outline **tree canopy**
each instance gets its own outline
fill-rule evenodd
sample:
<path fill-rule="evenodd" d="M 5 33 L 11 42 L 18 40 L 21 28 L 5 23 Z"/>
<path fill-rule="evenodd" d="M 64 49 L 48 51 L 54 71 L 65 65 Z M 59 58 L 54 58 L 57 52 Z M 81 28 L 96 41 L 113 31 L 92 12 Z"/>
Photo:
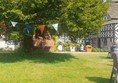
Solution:
<path fill-rule="evenodd" d="M 102 23 L 103 25 L 103 21 L 102 17 L 105 16 L 106 13 L 108 8 L 108 4 L 102 0 L 0 0 L 0 21 L 5 23 L 6 24 L 8 33 L 15 35 L 15 39 L 22 39 L 27 35 L 32 35 L 35 29 L 41 24 L 48 25 L 48 26 L 51 30 L 52 28 L 51 24 L 58 23 L 59 23 L 59 33 L 65 33 L 65 32 L 72 36 L 84 37 L 88 35 L 89 32 L 94 32 L 94 33 L 98 32 L 101 28 Z M 28 23 L 32 24 L 32 26 L 30 34 L 27 33 L 26 30 L 25 26 L 22 24 L 30 24 Z M 15 21 L 19 23 L 15 28 L 16 29 L 10 27 L 10 21 Z"/>

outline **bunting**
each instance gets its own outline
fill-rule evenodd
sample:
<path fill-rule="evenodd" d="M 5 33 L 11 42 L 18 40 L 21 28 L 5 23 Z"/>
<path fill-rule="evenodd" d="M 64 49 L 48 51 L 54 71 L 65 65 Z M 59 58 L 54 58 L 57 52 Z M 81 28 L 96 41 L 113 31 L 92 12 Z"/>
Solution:
<path fill-rule="evenodd" d="M 38 27 L 41 32 L 41 35 L 43 33 L 46 25 L 39 25 L 39 27 Z M 5 31 L 6 31 L 6 27 L 4 23 L 0 22 L 0 27 Z M 29 24 L 25 24 L 26 28 L 28 33 L 30 33 L 30 31 L 31 25 Z M 58 23 L 54 23 L 56 24 L 52 24 L 52 25 L 57 32 L 58 30 Z M 15 27 L 18 23 L 19 22 L 11 21 L 10 21 L 13 27 Z M 25 23 L 21 23 L 19 24 L 23 24 Z"/>
<path fill-rule="evenodd" d="M 58 23 L 52 25 L 57 32 L 58 30 Z"/>
<path fill-rule="evenodd" d="M 30 24 L 26 24 L 25 23 L 28 34 L 30 33 L 31 25 Z"/>
<path fill-rule="evenodd" d="M 0 22 L 0 36 L 5 33 L 6 29 L 6 27 L 4 23 L 2 22 Z"/>
<path fill-rule="evenodd" d="M 45 28 L 45 25 L 39 25 L 39 30 L 41 31 L 41 35 L 42 34 Z"/>
<path fill-rule="evenodd" d="M 15 22 L 11 21 L 12 26 L 15 27 L 18 22 Z"/>
<path fill-rule="evenodd" d="M 108 0 L 103 0 L 103 2 L 106 2 Z"/>
<path fill-rule="evenodd" d="M 6 27 L 4 23 L 2 22 L 0 22 L 0 28 L 1 28 L 5 31 L 6 31 Z"/>

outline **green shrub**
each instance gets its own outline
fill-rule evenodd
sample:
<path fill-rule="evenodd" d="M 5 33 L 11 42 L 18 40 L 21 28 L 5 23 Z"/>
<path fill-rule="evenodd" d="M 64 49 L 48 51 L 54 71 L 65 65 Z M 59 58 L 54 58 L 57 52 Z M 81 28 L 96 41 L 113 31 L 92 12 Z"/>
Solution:
<path fill-rule="evenodd" d="M 65 42 L 64 44 L 63 42 L 64 51 L 70 51 L 70 46 L 72 46 L 77 47 L 78 45 L 78 43 Z M 76 48 L 75 47 L 75 49 L 76 49 Z"/>
<path fill-rule="evenodd" d="M 93 48 L 93 50 L 91 51 L 96 52 L 108 52 L 108 49 L 104 48 Z"/>
<path fill-rule="evenodd" d="M 71 42 L 67 42 L 63 43 L 64 52 L 65 51 L 70 51 L 70 46 Z"/>

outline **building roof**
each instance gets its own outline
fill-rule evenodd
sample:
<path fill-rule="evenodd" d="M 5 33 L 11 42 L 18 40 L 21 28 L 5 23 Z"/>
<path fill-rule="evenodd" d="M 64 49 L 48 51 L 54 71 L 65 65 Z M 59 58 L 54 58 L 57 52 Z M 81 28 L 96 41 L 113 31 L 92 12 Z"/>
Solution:
<path fill-rule="evenodd" d="M 118 20 L 112 20 L 105 22 L 103 25 L 111 24 L 118 23 Z"/>
<path fill-rule="evenodd" d="M 112 2 L 118 2 L 118 0 L 112 0 Z"/>
<path fill-rule="evenodd" d="M 109 10 L 108 11 L 109 16 L 110 14 L 111 19 L 116 19 L 117 18 L 118 20 L 118 3 L 111 3 L 111 6 Z M 114 1 L 118 1 L 118 0 L 114 0 Z"/>

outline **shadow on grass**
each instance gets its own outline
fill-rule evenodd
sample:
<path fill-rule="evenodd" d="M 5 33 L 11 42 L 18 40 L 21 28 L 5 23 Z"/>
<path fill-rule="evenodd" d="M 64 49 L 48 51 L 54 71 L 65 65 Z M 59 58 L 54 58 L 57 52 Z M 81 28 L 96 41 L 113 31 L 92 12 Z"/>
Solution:
<path fill-rule="evenodd" d="M 65 53 L 67 54 L 63 53 L 46 53 L 42 52 L 40 53 L 26 53 L 28 54 L 24 53 L 19 54 L 21 53 L 0 53 L 0 62 L 5 63 L 9 63 L 18 62 L 26 60 L 30 60 L 31 62 L 38 63 L 53 63 L 64 62 L 73 58 L 76 58 L 70 54 Z"/>
<path fill-rule="evenodd" d="M 101 59 L 106 59 L 110 62 L 113 62 L 113 58 L 111 57 L 99 56 Z"/>
<path fill-rule="evenodd" d="M 105 59 L 113 59 L 111 57 L 103 56 L 99 56 L 100 58 Z"/>
<path fill-rule="evenodd" d="M 96 77 L 87 77 L 87 79 L 96 83 L 109 83 L 110 80 L 106 78 Z"/>

